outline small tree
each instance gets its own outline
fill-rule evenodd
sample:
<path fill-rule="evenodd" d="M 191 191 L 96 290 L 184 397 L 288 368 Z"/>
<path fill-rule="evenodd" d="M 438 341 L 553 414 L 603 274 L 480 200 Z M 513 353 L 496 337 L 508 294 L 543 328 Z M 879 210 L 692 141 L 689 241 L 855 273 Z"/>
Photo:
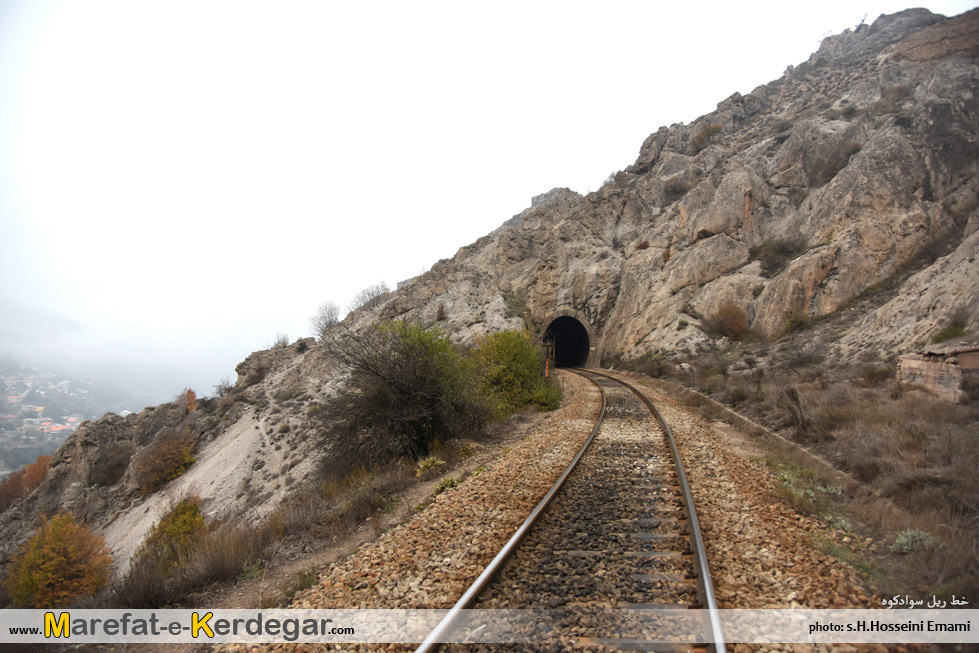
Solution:
<path fill-rule="evenodd" d="M 351 302 L 350 311 L 364 310 L 373 308 L 377 306 L 385 300 L 391 291 L 384 282 L 367 287 L 356 294 Z"/>
<path fill-rule="evenodd" d="M 15 500 L 24 498 L 40 485 L 46 476 L 50 468 L 49 464 L 51 459 L 51 455 L 46 456 L 39 456 L 36 461 L 11 474 L 0 483 L 0 513 L 10 506 Z"/>
<path fill-rule="evenodd" d="M 92 595 L 107 584 L 111 563 L 111 556 L 102 537 L 95 534 L 86 526 L 78 525 L 69 513 L 61 513 L 43 523 L 33 537 L 26 543 L 12 560 L 10 570 L 5 582 L 5 588 L 17 605 L 30 608 L 44 608 L 63 607 L 84 596 Z"/>
<path fill-rule="evenodd" d="M 197 397 L 195 391 L 189 388 L 185 388 L 182 392 L 177 395 L 176 402 L 185 406 L 189 412 L 193 412 L 196 408 Z"/>
<path fill-rule="evenodd" d="M 323 336 L 339 322 L 339 307 L 334 301 L 326 301 L 320 305 L 315 315 L 310 318 L 310 324 L 313 330 L 313 334 L 322 338 Z"/>
<path fill-rule="evenodd" d="M 343 476 L 346 466 L 375 464 L 403 455 L 422 455 L 427 452 L 432 442 L 471 433 L 481 428 L 488 416 L 481 394 L 475 386 L 470 364 L 451 343 L 446 335 L 437 329 L 428 329 L 406 322 L 387 322 L 358 331 L 346 331 L 341 337 L 327 342 L 328 351 L 339 364 L 350 372 L 350 379 L 345 388 L 325 402 L 315 414 L 323 424 L 326 441 L 335 454 L 330 458 L 336 465 L 329 473 Z"/>

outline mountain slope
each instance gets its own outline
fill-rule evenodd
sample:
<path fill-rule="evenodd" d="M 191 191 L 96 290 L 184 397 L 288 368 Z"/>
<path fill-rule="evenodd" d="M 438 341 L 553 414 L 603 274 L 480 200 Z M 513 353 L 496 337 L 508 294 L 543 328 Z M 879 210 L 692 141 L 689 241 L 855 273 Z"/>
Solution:
<path fill-rule="evenodd" d="M 406 285 L 384 309 L 383 316 L 434 320 L 439 305 L 446 305 L 447 329 L 462 339 L 520 321 L 507 317 L 505 295 L 517 298 L 531 324 L 543 329 L 556 314 L 575 315 L 589 330 L 598 358 L 633 357 L 650 351 L 695 346 L 707 336 L 686 327 L 729 303 L 745 311 L 751 327 L 770 338 L 781 336 L 793 315 L 808 318 L 830 314 L 897 273 L 958 249 L 959 265 L 947 265 L 935 284 L 965 285 L 974 268 L 977 184 L 979 70 L 975 60 L 979 11 L 945 21 L 925 10 L 909 10 L 827 39 L 810 60 L 745 96 L 733 95 L 693 123 L 661 128 L 644 142 L 638 160 L 600 190 L 585 197 L 559 189 L 535 199 L 534 205 L 499 229 Z M 974 292 L 944 295 L 926 315 L 905 315 L 899 329 L 857 329 L 848 341 L 897 351 L 919 345 L 956 311 L 968 310 L 974 329 L 979 301 Z M 887 318 L 870 317 L 867 325 Z"/>
<path fill-rule="evenodd" d="M 979 62 L 979 9 L 949 20 L 916 8 L 826 39 L 811 59 L 747 95 L 736 94 L 719 103 L 717 110 L 690 123 L 659 128 L 642 145 L 637 161 L 589 196 L 558 188 L 535 198 L 532 206 L 493 232 L 403 284 L 377 307 L 353 313 L 345 320 L 350 329 L 362 329 L 380 319 L 410 319 L 437 324 L 459 342 L 469 342 L 482 333 L 528 325 L 542 333 L 557 316 L 574 316 L 589 334 L 591 364 L 658 351 L 694 350 L 711 339 L 696 325 L 729 304 L 743 311 L 752 328 L 769 338 L 779 338 L 791 321 L 835 314 L 889 280 L 898 284 L 891 301 L 854 320 L 839 335 L 832 354 L 843 359 L 856 351 L 897 352 L 921 345 L 956 314 L 967 313 L 969 331 L 979 329 L 979 235 Z M 342 379 L 320 345 L 309 340 L 253 354 L 239 366 L 235 390 L 190 412 L 183 405 L 167 404 L 124 419 L 111 414 L 81 427 L 57 453 L 49 476 L 36 492 L 0 515 L 0 554 L 5 560 L 32 531 L 36 514 L 68 510 L 108 536 L 120 570 L 172 496 L 199 492 L 209 515 L 257 520 L 274 508 L 291 488 L 308 477 L 320 454 L 315 426 L 307 418 L 308 407 L 333 392 Z M 192 444 L 197 463 L 162 492 L 143 493 L 138 461 L 151 446 L 177 434 Z"/>

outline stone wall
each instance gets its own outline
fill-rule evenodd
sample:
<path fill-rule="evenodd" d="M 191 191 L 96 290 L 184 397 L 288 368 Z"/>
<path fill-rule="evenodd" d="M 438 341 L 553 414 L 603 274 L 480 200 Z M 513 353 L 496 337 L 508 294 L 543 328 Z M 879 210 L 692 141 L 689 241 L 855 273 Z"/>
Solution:
<path fill-rule="evenodd" d="M 962 376 L 962 370 L 956 361 L 947 359 L 946 357 L 923 354 L 911 354 L 900 358 L 897 374 L 898 380 L 903 383 L 913 383 L 923 386 L 940 398 L 953 402 L 961 402 L 965 400 L 965 393 L 961 390 Z"/>
<path fill-rule="evenodd" d="M 958 352 L 955 355 L 959 365 L 964 370 L 979 370 L 979 348 L 977 350 Z"/>

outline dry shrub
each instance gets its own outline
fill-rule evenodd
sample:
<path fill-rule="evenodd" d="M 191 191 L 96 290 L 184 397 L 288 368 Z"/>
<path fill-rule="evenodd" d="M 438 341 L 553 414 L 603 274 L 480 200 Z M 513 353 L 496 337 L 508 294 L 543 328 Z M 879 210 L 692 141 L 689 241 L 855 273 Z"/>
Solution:
<path fill-rule="evenodd" d="M 667 203 L 671 203 L 680 199 L 689 191 L 690 187 L 687 183 L 683 181 L 678 177 L 674 176 L 664 183 L 664 198 Z M 664 255 L 667 260 L 669 255 L 668 250 Z"/>
<path fill-rule="evenodd" d="M 63 607 L 84 596 L 93 595 L 107 583 L 111 566 L 111 556 L 102 537 L 91 532 L 87 526 L 79 525 L 69 513 L 61 513 L 42 523 L 34 535 L 13 558 L 5 584 L 5 589 L 17 605 L 30 608 L 46 608 Z"/>
<path fill-rule="evenodd" d="M 214 582 L 230 580 L 244 567 L 254 562 L 265 552 L 269 539 L 267 530 L 238 524 L 206 523 L 202 513 L 200 496 L 190 495 L 173 504 L 153 528 L 135 554 L 127 576 L 116 590 L 115 603 L 128 608 L 156 608 L 181 602 L 193 591 Z"/>
<path fill-rule="evenodd" d="M 717 136 L 723 129 L 723 125 L 719 124 L 708 124 L 697 133 L 693 139 L 693 144 L 696 151 L 699 152 L 704 149 L 710 144 L 715 141 Z"/>
<path fill-rule="evenodd" d="M 837 454 L 834 458 L 843 470 L 848 472 L 858 480 L 865 483 L 872 484 L 886 472 L 891 471 L 884 454 L 887 447 L 887 433 L 880 427 L 868 430 L 866 427 L 849 424 L 836 432 L 836 442 L 840 445 Z"/>
<path fill-rule="evenodd" d="M 203 587 L 209 583 L 227 581 L 235 578 L 242 569 L 258 560 L 264 552 L 269 540 L 267 530 L 246 528 L 236 525 L 226 523 L 209 528 L 192 550 L 192 555 L 184 570 L 184 574 L 187 584 L 194 587 Z"/>
<path fill-rule="evenodd" d="M 251 369 L 246 377 L 246 385 L 253 385 L 264 380 L 269 371 L 269 366 L 265 363 L 260 363 Z"/>
<path fill-rule="evenodd" d="M 218 415 L 222 416 L 226 414 L 234 405 L 236 401 L 235 397 L 229 395 L 225 395 L 220 397 L 218 401 L 217 406 Z"/>
<path fill-rule="evenodd" d="M 401 491 L 414 481 L 410 464 L 403 459 L 374 470 L 357 468 L 343 477 L 298 489 L 281 504 L 263 521 L 257 525 L 232 522 L 206 522 L 201 515 L 199 497 L 187 497 L 172 507 L 154 528 L 135 556 L 127 577 L 117 590 L 113 603 L 126 608 L 153 608 L 180 604 L 193 592 L 213 583 L 232 580 L 244 569 L 256 564 L 283 541 L 331 541 L 352 531 L 367 519 L 394 506 L 391 496 Z M 447 446 L 443 454 L 451 457 L 453 449 Z"/>
<path fill-rule="evenodd" d="M 364 289 L 358 292 L 354 297 L 348 309 L 351 312 L 362 310 L 368 310 L 374 308 L 384 302 L 390 295 L 390 290 L 384 282 L 380 282 Z"/>
<path fill-rule="evenodd" d="M 741 340 L 748 333 L 748 325 L 747 316 L 744 310 L 731 304 L 724 304 L 708 319 L 704 322 L 709 332 L 718 333 L 733 340 Z"/>
<path fill-rule="evenodd" d="M 350 379 L 346 386 L 322 404 L 315 417 L 322 427 L 322 438 L 331 452 L 324 460 L 324 476 L 342 476 L 358 465 L 374 466 L 406 455 L 417 456 L 426 453 L 434 440 L 475 434 L 487 423 L 490 411 L 470 360 L 440 331 L 405 322 L 387 322 L 359 332 L 347 331 L 340 337 L 326 343 L 327 350 L 340 366 L 350 371 Z"/>
<path fill-rule="evenodd" d="M 36 461 L 9 475 L 0 484 L 0 512 L 6 510 L 15 500 L 25 498 L 43 482 L 50 468 L 51 455 L 37 457 Z"/>
<path fill-rule="evenodd" d="M 762 268 L 762 275 L 769 278 L 777 276 L 790 262 L 805 252 L 807 245 L 802 238 L 794 239 L 779 239 L 767 240 L 749 250 L 750 260 L 758 260 Z"/>
<path fill-rule="evenodd" d="M 891 114 L 897 112 L 900 108 L 903 100 L 909 96 L 912 90 L 910 86 L 902 85 L 882 88 L 881 98 L 870 106 L 870 111 L 877 115 Z"/>
<path fill-rule="evenodd" d="M 662 354 L 657 352 L 651 352 L 641 357 L 620 362 L 622 367 L 633 371 L 648 375 L 654 378 L 658 378 L 675 375 L 674 365 Z"/>
<path fill-rule="evenodd" d="M 194 439 L 189 429 L 179 433 L 169 429 L 157 436 L 156 440 L 138 455 L 133 463 L 137 482 L 143 494 L 149 494 L 159 489 L 172 480 L 182 475 L 196 460 L 193 454 Z"/>
<path fill-rule="evenodd" d="M 860 523 L 861 535 L 890 544 L 898 534 L 912 528 L 940 537 L 943 546 L 888 555 L 874 561 L 885 569 L 874 578 L 880 594 L 931 593 L 979 594 L 979 569 L 975 553 L 979 544 L 979 485 L 974 481 L 979 463 L 979 404 L 948 404 L 918 390 L 898 390 L 888 377 L 892 369 L 889 365 L 856 365 L 847 370 L 801 369 L 785 364 L 794 354 L 788 350 L 765 355 L 766 373 L 748 399 L 738 402 L 738 410 L 770 428 L 800 435 L 806 447 L 855 479 L 846 489 L 846 499 L 832 509 Z M 696 382 L 702 386 L 705 374 L 715 373 L 722 357 L 716 353 L 698 353 L 690 362 L 697 368 Z M 816 510 L 803 484 L 780 490 L 782 497 L 803 510 Z M 735 401 L 747 380 L 731 378 L 719 396 Z M 791 453 L 764 439 L 762 445 L 787 460 Z M 801 457 L 795 462 L 813 469 L 811 461 Z M 784 394 L 787 387 L 795 389 L 795 398 Z M 815 487 L 815 499 L 821 499 L 819 489 Z M 694 399 L 683 399 L 694 406 Z"/>
<path fill-rule="evenodd" d="M 866 365 L 861 369 L 860 374 L 861 379 L 864 384 L 869 387 L 876 387 L 881 385 L 888 380 L 894 378 L 895 374 L 895 368 L 890 365 L 874 365 Z"/>

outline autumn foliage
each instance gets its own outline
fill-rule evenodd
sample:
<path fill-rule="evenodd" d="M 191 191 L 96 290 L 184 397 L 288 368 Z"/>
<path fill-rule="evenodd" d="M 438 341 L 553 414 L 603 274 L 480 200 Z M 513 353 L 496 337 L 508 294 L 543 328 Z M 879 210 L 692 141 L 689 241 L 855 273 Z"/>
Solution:
<path fill-rule="evenodd" d="M 48 473 L 51 456 L 39 456 L 35 462 L 11 474 L 0 483 L 0 512 L 9 507 L 15 500 L 24 498 L 40 485 Z"/>
<path fill-rule="evenodd" d="M 196 395 L 195 391 L 189 388 L 187 388 L 177 396 L 177 402 L 183 404 L 187 408 L 188 412 L 193 412 L 196 407 Z"/>
<path fill-rule="evenodd" d="M 193 454 L 194 438 L 188 429 L 182 432 L 168 431 L 159 435 L 155 441 L 138 454 L 133 464 L 136 479 L 143 494 L 149 494 L 161 488 L 170 481 L 182 475 L 196 460 Z"/>
<path fill-rule="evenodd" d="M 102 537 L 95 534 L 86 526 L 79 525 L 69 513 L 61 513 L 42 523 L 34 535 L 21 549 L 11 562 L 10 570 L 4 584 L 6 590 L 17 605 L 30 608 L 49 608 L 66 606 L 81 597 L 94 594 L 107 583 L 111 565 L 111 556 Z"/>

